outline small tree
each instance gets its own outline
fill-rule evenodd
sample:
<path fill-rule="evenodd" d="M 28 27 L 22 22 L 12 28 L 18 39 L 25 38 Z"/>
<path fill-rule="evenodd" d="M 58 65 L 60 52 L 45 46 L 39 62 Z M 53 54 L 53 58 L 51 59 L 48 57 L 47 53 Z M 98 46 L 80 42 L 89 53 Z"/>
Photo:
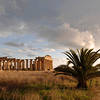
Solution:
<path fill-rule="evenodd" d="M 86 90 L 87 86 L 87 80 L 91 79 L 95 77 L 99 77 L 100 75 L 100 64 L 94 65 L 95 62 L 100 58 L 100 54 L 98 53 L 100 50 L 99 50 L 95 52 L 94 53 L 93 49 L 85 49 L 83 48 L 79 50 L 78 49 L 76 53 L 74 50 L 70 49 L 70 51 L 67 51 L 63 53 L 67 56 L 68 63 L 66 64 L 68 65 L 61 65 L 56 68 L 55 69 L 56 73 L 57 71 L 56 75 L 62 74 L 64 75 L 68 75 L 73 77 L 78 80 L 77 88 L 85 88 Z"/>

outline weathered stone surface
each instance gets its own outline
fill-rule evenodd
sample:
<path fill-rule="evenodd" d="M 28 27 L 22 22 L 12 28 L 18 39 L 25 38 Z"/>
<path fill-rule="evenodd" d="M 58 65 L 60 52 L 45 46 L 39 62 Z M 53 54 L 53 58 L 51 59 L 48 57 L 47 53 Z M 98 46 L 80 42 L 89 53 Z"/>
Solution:
<path fill-rule="evenodd" d="M 52 56 L 47 55 L 44 57 L 37 57 L 34 62 L 34 70 L 42 70 L 40 71 L 52 70 L 53 68 L 53 61 L 51 57 Z"/>
<path fill-rule="evenodd" d="M 36 57 L 36 59 L 35 60 L 31 59 L 20 59 L 10 58 L 4 57 L 0 57 L 0 70 L 26 70 L 24 69 L 28 70 L 28 69 L 36 71 L 41 71 L 52 70 L 53 68 L 53 61 L 51 57 L 52 56 L 47 55 L 44 57 Z"/>
<path fill-rule="evenodd" d="M 28 59 L 26 59 L 26 69 L 28 69 Z"/>
<path fill-rule="evenodd" d="M 25 68 L 25 62 L 26 61 L 22 60 L 22 65 L 21 69 L 24 70 Z"/>
<path fill-rule="evenodd" d="M 32 66 L 32 59 L 30 59 L 30 69 L 32 70 L 33 69 Z"/>

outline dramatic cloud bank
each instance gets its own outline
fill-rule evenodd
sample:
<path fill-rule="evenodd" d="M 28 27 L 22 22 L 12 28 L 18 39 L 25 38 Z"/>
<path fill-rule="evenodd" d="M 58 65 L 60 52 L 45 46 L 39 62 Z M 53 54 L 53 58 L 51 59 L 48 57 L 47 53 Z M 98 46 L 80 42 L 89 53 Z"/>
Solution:
<path fill-rule="evenodd" d="M 63 24 L 57 27 L 53 27 L 43 26 L 39 28 L 39 32 L 38 32 L 40 37 L 44 38 L 44 39 L 48 40 L 48 41 L 53 43 L 53 46 L 55 43 L 55 45 L 57 44 L 58 46 L 67 48 L 67 47 L 78 48 L 82 47 L 93 48 L 95 47 L 95 42 L 94 38 L 92 34 L 92 32 L 88 31 L 82 31 L 82 33 L 79 29 L 73 28 L 68 24 Z"/>
<path fill-rule="evenodd" d="M 74 48 L 74 49 L 83 47 L 92 48 L 100 48 L 100 38 L 99 40 L 100 34 L 100 20 L 99 22 L 100 15 L 99 11 L 100 7 L 100 1 L 98 0 L 69 0 L 0 0 L 0 43 L 1 47 L 0 48 L 1 56 L 5 55 L 6 56 L 25 57 L 29 57 L 33 58 L 36 56 L 42 56 L 48 54 L 52 55 L 55 60 L 54 61 L 54 65 L 56 66 L 59 64 L 64 63 L 66 62 L 65 58 L 61 52 L 66 50 L 69 48 Z M 58 52 L 62 55 L 58 56 Z"/>

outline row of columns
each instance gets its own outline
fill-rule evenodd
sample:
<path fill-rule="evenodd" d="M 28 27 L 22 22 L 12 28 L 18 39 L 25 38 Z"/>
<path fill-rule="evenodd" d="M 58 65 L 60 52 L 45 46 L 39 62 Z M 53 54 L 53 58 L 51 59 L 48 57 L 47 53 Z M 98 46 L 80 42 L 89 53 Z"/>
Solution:
<path fill-rule="evenodd" d="M 52 64 L 53 66 L 53 61 L 52 60 L 48 60 L 43 57 L 40 57 L 36 58 L 34 62 L 35 70 L 41 70 L 41 71 L 45 70 L 49 70 L 53 69 L 53 68 Z"/>
<path fill-rule="evenodd" d="M 33 59 L 11 59 L 7 58 L 9 59 L 0 59 L 0 70 L 29 70 L 27 69 L 33 70 Z"/>
<path fill-rule="evenodd" d="M 39 57 L 35 59 L 34 62 L 34 66 L 35 66 L 34 70 L 36 70 L 40 71 L 45 70 L 44 65 L 45 60 L 44 59 L 43 57 Z"/>

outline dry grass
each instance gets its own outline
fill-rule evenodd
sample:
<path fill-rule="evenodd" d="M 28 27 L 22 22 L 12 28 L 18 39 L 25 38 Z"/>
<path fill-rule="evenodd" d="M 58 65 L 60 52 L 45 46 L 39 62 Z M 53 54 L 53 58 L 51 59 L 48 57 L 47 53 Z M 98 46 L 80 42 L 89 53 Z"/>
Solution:
<path fill-rule="evenodd" d="M 91 89 L 87 90 L 79 90 L 75 89 L 76 84 L 77 82 L 76 80 L 70 77 L 66 76 L 54 76 L 54 74 L 50 72 L 42 72 L 24 71 L 1 71 L 0 74 L 0 100 L 91 100 L 93 96 L 93 91 L 92 93 Z M 91 87 L 99 86 L 99 84 L 98 82 L 97 84 L 95 79 L 92 83 Z"/>

